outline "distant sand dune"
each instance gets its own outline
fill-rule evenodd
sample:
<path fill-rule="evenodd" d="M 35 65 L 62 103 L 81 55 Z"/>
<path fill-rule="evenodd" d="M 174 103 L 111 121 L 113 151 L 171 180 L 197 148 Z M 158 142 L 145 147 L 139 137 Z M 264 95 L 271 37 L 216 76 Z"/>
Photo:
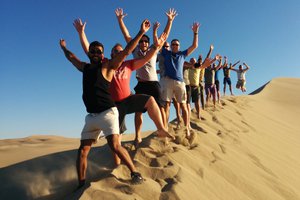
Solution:
<path fill-rule="evenodd" d="M 115 169 L 110 150 L 103 139 L 89 154 L 88 178 L 89 183 L 82 191 L 72 192 L 76 185 L 76 177 L 75 160 L 79 143 L 78 139 L 72 139 L 53 136 L 35 136 L 22 139 L 0 140 L 0 148 L 1 162 L 0 177 L 3 184 L 0 190 L 0 199 L 123 199 L 138 199 L 163 200 L 167 199 L 216 200 L 300 200 L 300 125 L 299 121 L 300 111 L 300 79 L 286 78 L 278 78 L 271 81 L 248 96 L 229 96 L 222 99 L 221 103 L 215 110 L 210 104 L 202 114 L 203 120 L 198 120 L 193 110 L 191 118 L 191 125 L 193 129 L 193 138 L 187 140 L 183 129 L 176 130 L 175 120 L 169 124 L 169 131 L 176 135 L 176 140 L 168 145 L 148 132 L 144 134 L 143 142 L 138 150 L 130 152 L 139 171 L 143 174 L 145 181 L 140 185 L 130 185 L 129 170 L 123 164 Z M 124 145 L 130 147 L 133 135 L 127 135 Z"/>

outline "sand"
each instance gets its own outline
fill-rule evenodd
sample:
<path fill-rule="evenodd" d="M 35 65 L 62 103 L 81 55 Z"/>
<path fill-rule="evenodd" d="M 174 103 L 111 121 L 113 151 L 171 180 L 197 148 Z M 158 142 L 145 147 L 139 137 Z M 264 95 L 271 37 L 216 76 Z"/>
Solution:
<path fill-rule="evenodd" d="M 194 133 L 192 139 L 188 141 L 184 136 L 184 130 L 175 130 L 176 125 L 174 121 L 169 124 L 169 131 L 176 135 L 176 140 L 167 146 L 151 132 L 144 133 L 143 144 L 135 151 L 130 151 L 138 170 L 142 173 L 145 180 L 141 185 L 130 185 L 129 169 L 123 165 L 115 168 L 110 152 L 105 140 L 101 140 L 92 150 L 89 156 L 89 164 L 87 173 L 88 185 L 79 191 L 73 192 L 77 185 L 75 163 L 79 140 L 75 138 L 67 138 L 55 136 L 46 136 L 38 135 L 20 139 L 0 140 L 0 178 L 1 182 L 0 199 L 81 199 L 85 200 L 96 199 L 138 199 L 165 200 L 169 199 L 198 200 L 300 200 L 300 124 L 299 120 L 300 112 L 300 79 L 290 78 L 276 78 L 250 95 L 238 96 L 227 96 L 222 98 L 221 103 L 214 109 L 210 104 L 202 114 L 203 120 L 199 121 L 193 111 L 191 118 L 191 124 Z M 130 146 L 133 135 L 126 135 L 123 145 Z"/>

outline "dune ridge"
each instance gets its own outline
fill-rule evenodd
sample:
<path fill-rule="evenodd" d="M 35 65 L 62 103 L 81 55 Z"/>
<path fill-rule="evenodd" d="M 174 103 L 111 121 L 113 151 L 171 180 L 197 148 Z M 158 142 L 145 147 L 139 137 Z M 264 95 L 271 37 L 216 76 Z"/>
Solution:
<path fill-rule="evenodd" d="M 123 164 L 115 169 L 110 151 L 105 141 L 101 141 L 91 152 L 89 158 L 88 175 L 89 185 L 77 192 L 72 192 L 76 185 L 76 178 L 75 161 L 79 139 L 71 139 L 61 138 L 57 140 L 41 136 L 34 137 L 35 143 L 16 141 L 0 141 L 0 154 L 2 158 L 0 173 L 1 180 L 6 183 L 0 190 L 0 199 L 81 199 L 85 200 L 94 199 L 156 199 L 163 200 L 172 199 L 229 200 L 233 199 L 266 200 L 295 200 L 300 199 L 300 161 L 299 157 L 300 149 L 300 125 L 297 119 L 300 115 L 300 79 L 292 78 L 276 78 L 249 95 L 243 96 L 230 96 L 222 98 L 221 103 L 215 110 L 210 104 L 202 114 L 203 120 L 199 121 L 193 111 L 191 118 L 191 125 L 194 131 L 193 136 L 189 141 L 185 138 L 183 129 L 176 130 L 174 121 L 169 124 L 169 129 L 176 137 L 175 141 L 166 146 L 163 141 L 148 133 L 144 136 L 143 143 L 137 151 L 129 151 L 138 169 L 143 175 L 145 180 L 141 185 L 130 185 L 129 171 Z M 20 161 L 7 159 L 10 155 L 27 147 L 28 160 L 24 155 Z M 32 149 L 37 149 L 41 150 L 41 155 L 32 156 Z M 131 137 L 123 142 L 124 146 L 130 146 Z M 57 151 L 54 150 L 57 145 Z"/>

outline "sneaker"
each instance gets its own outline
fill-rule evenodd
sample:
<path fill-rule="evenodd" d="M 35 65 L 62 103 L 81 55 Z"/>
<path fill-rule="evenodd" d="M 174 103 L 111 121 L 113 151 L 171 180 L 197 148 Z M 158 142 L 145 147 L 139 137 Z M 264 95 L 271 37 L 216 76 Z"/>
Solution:
<path fill-rule="evenodd" d="M 143 179 L 140 173 L 138 172 L 131 172 L 131 174 L 132 184 L 137 185 L 137 184 L 141 184 L 143 181 Z"/>

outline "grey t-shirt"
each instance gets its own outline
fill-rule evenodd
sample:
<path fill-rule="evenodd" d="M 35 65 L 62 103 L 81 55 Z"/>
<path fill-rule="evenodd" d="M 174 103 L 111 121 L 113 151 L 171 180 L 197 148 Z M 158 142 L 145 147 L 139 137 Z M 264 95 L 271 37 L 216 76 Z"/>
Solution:
<path fill-rule="evenodd" d="M 158 77 L 156 71 L 156 66 L 157 54 L 155 54 L 144 66 L 137 70 L 136 71 L 136 77 L 144 81 L 158 81 Z M 151 49 L 149 48 L 146 52 L 142 52 L 138 46 L 137 46 L 133 52 L 133 56 L 134 58 L 138 58 L 142 56 L 146 55 L 146 53 Z"/>

